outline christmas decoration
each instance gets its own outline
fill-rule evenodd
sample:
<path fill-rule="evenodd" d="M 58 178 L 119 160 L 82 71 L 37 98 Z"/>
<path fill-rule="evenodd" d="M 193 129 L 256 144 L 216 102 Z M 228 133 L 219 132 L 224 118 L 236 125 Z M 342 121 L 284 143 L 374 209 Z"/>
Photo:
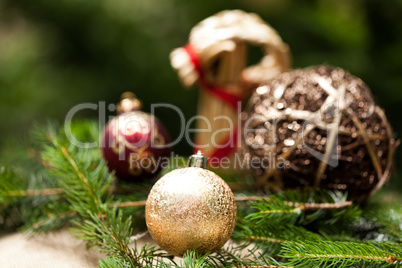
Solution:
<path fill-rule="evenodd" d="M 197 132 L 195 138 L 195 150 L 202 149 L 207 157 L 220 159 L 230 155 L 235 150 L 238 135 L 236 126 L 241 108 L 242 100 L 250 94 L 250 84 L 257 84 L 266 79 L 271 78 L 283 71 L 287 70 L 290 65 L 290 55 L 288 47 L 274 30 L 257 15 L 238 10 L 226 10 L 218 13 L 202 21 L 191 30 L 189 42 L 186 46 L 175 49 L 171 54 L 171 64 L 177 71 L 181 81 L 186 87 L 190 87 L 197 83 L 201 88 L 198 109 L 199 119 L 196 127 L 202 131 Z M 261 46 L 264 56 L 257 65 L 246 68 L 247 60 L 247 44 Z"/>
<path fill-rule="evenodd" d="M 157 244 L 170 253 L 176 256 L 182 256 L 188 250 L 194 250 L 201 254 L 217 252 L 230 237 L 235 227 L 237 209 L 232 191 L 226 183 L 218 176 L 214 173 L 206 169 L 206 158 L 199 153 L 191 157 L 189 163 L 189 167 L 174 170 L 162 177 L 153 187 L 147 199 L 146 206 L 146 221 L 149 232 Z"/>
<path fill-rule="evenodd" d="M 297 70 L 285 73 L 256 89 L 243 116 L 244 136 L 243 152 L 247 162 L 252 163 L 251 168 L 256 172 L 258 184 L 262 187 L 268 187 L 274 190 L 305 187 L 321 188 L 347 191 L 352 199 L 361 202 L 367 199 L 387 182 L 391 171 L 396 143 L 393 137 L 393 131 L 383 112 L 375 103 L 367 86 L 360 80 L 344 70 L 327 66 L 320 66 L 301 70 Z"/>
<path fill-rule="evenodd" d="M 172 255 L 148 243 L 142 246 L 145 241 L 149 242 L 143 229 L 138 229 L 137 221 L 142 220 L 144 201 L 136 201 L 144 198 L 142 191 L 134 191 L 149 185 L 148 181 L 132 185 L 134 190 L 127 195 L 117 192 L 111 192 L 114 180 L 112 175 L 107 173 L 107 167 L 104 161 L 99 162 L 100 152 L 97 148 L 74 148 L 65 135 L 65 129 L 56 129 L 51 125 L 46 131 L 40 132 L 38 143 L 44 147 L 40 152 L 49 176 L 36 176 L 22 177 L 12 168 L 0 167 L 0 196 L 2 208 L 0 212 L 0 229 L 7 234 L 7 226 L 14 229 L 28 229 L 34 231 L 54 231 L 67 224 L 75 226 L 74 232 L 91 247 L 97 248 L 108 256 L 99 262 L 99 267 L 153 267 L 157 264 L 164 267 L 186 267 L 191 266 L 214 267 L 221 266 L 232 267 L 350 267 L 357 264 L 361 266 L 399 267 L 402 262 L 402 230 L 400 224 L 402 220 L 401 198 L 397 187 L 386 187 L 379 196 L 360 208 L 351 201 L 346 201 L 345 193 L 329 191 L 288 191 L 264 197 L 246 195 L 247 191 L 235 198 L 244 213 L 239 214 L 239 224 L 233 235 L 236 240 L 236 246 L 230 244 L 217 254 L 200 256 L 195 250 L 185 253 L 182 260 L 172 262 Z M 90 141 L 95 139 L 99 136 L 93 129 L 97 127 L 97 122 L 78 122 L 74 123 L 74 135 L 85 133 Z M 193 156 L 191 166 L 205 164 L 205 158 Z M 63 244 L 60 250 L 76 251 L 76 245 Z M 13 236 L 6 235 L 0 241 L 5 248 L 9 247 L 9 238 Z M 2 254 L 2 263 L 10 264 L 10 254 Z M 61 244 L 48 236 L 45 240 L 50 243 Z M 281 260 L 274 260 L 271 256 L 282 256 Z M 80 252 L 86 256 L 92 253 Z M 250 250 L 250 242 L 255 246 Z M 11 260 L 11 266 L 16 263 Z"/>
<path fill-rule="evenodd" d="M 122 99 L 117 108 L 118 116 L 113 119 L 106 125 L 102 135 L 101 147 L 103 155 L 107 163 L 110 170 L 114 170 L 118 178 L 127 181 L 135 181 L 139 179 L 152 177 L 160 171 L 162 162 L 166 161 L 170 153 L 170 149 L 167 145 L 170 140 L 167 132 L 165 128 L 155 116 L 139 111 L 141 107 L 141 103 L 132 92 L 127 92 L 122 94 Z"/>

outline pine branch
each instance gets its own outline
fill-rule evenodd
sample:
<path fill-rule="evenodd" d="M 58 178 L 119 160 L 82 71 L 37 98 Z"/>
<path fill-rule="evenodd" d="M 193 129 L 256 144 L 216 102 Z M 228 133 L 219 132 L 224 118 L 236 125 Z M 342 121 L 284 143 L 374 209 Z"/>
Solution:
<path fill-rule="evenodd" d="M 289 192 L 268 197 L 264 199 L 260 197 L 236 197 L 236 202 L 255 201 L 251 206 L 259 212 L 252 213 L 244 218 L 240 217 L 238 227 L 233 236 L 242 244 L 238 246 L 224 249 L 217 253 L 200 257 L 193 252 L 188 252 L 181 263 L 177 264 L 172 261 L 172 256 L 161 250 L 148 245 L 140 249 L 131 248 L 132 218 L 126 216 L 133 211 L 142 217 L 146 194 L 150 187 L 119 185 L 121 193 L 136 192 L 135 196 L 111 196 L 113 177 L 109 172 L 97 149 L 76 148 L 69 143 L 62 131 L 56 132 L 53 128 L 46 134 L 48 145 L 44 146 L 42 156 L 47 169 L 56 178 L 52 188 L 45 184 L 27 185 L 25 181 L 19 182 L 17 187 L 10 184 L 1 185 L 2 177 L 0 169 L 0 201 L 5 200 L 8 207 L 28 199 L 33 203 L 24 209 L 30 209 L 39 202 L 46 204 L 33 218 L 38 219 L 33 227 L 46 230 L 57 224 L 70 221 L 76 225 L 75 231 L 81 234 L 80 238 L 88 242 L 88 246 L 96 246 L 110 256 L 99 263 L 100 267 L 249 267 L 307 267 L 324 265 L 340 267 L 356 264 L 374 264 L 389 265 L 389 262 L 401 262 L 401 244 L 369 244 L 345 242 L 324 241 L 323 237 L 311 231 L 311 226 L 318 227 L 330 223 L 340 222 L 345 218 L 351 220 L 362 212 L 346 200 L 346 196 L 338 192 L 326 192 L 301 194 L 296 192 Z M 76 128 L 88 139 L 97 139 L 98 132 L 84 124 Z M 398 230 L 394 230 L 395 225 L 382 225 L 391 228 L 393 235 L 398 235 Z M 242 250 L 251 245 L 255 246 L 245 254 Z M 55 201 L 52 207 L 48 200 Z M 313 228 L 317 233 L 321 228 Z M 273 254 L 274 258 L 268 255 Z"/>
<path fill-rule="evenodd" d="M 296 203 L 285 201 L 283 201 L 283 204 L 294 208 L 287 211 L 285 210 L 275 210 L 261 211 L 260 214 L 281 213 L 291 213 L 301 211 L 307 211 L 312 210 L 310 211 L 321 210 L 333 210 L 349 208 L 352 204 L 351 200 L 338 203 Z M 258 201 L 265 200 L 269 202 L 272 202 L 269 197 L 255 196 L 243 196 L 239 197 L 235 197 L 235 202 L 254 201 Z M 120 207 L 132 207 L 145 206 L 147 200 L 141 200 L 137 201 L 122 202 L 117 205 Z M 44 189 L 52 193 L 53 189 Z M 54 189 L 56 193 L 57 189 Z"/>
<path fill-rule="evenodd" d="M 8 203 L 10 203 L 16 200 L 13 195 L 10 195 L 7 193 L 12 192 L 17 192 L 24 188 L 28 187 L 28 181 L 23 179 L 22 177 L 17 174 L 14 170 L 8 167 L 0 166 L 0 204 L 4 205 Z"/>
<path fill-rule="evenodd" d="M 280 255 L 290 261 L 286 264 L 298 267 L 343 267 L 360 264 L 366 267 L 376 267 L 380 264 L 384 267 L 399 267 L 402 263 L 402 244 L 381 243 L 378 247 L 372 244 L 368 244 L 348 242 L 314 241 L 300 241 L 296 242 L 288 242 L 284 244 Z"/>
<path fill-rule="evenodd" d="M 81 234 L 80 238 L 87 241 L 89 247 L 96 246 L 103 251 L 114 258 L 105 260 L 102 265 L 109 265 L 112 263 L 118 263 L 126 265 L 128 267 L 150 267 L 154 262 L 164 258 L 171 258 L 168 254 L 149 246 L 143 247 L 140 251 L 135 248 L 131 249 L 129 245 L 132 231 L 131 227 L 132 217 L 124 217 L 122 211 L 118 212 L 116 206 L 112 207 L 112 197 L 110 193 L 111 186 L 114 179 L 110 173 L 104 161 L 100 158 L 100 154 L 96 148 L 91 150 L 83 148 L 77 148 L 73 146 L 60 134 L 51 129 L 48 136 L 51 145 L 45 146 L 42 156 L 47 165 L 50 172 L 56 176 L 63 193 L 70 205 L 71 211 L 76 212 L 77 217 L 71 222 L 77 226 L 74 231 Z"/>
<path fill-rule="evenodd" d="M 380 234 L 385 234 L 394 241 L 398 242 L 402 242 L 402 206 L 399 204 L 382 204 L 380 205 L 374 205 L 369 207 L 365 212 L 364 217 L 368 220 L 379 225 L 379 230 Z"/>
<path fill-rule="evenodd" d="M 267 265 L 261 265 L 263 266 L 257 265 L 251 265 L 253 266 L 248 265 L 246 266 L 238 266 L 238 268 L 294 268 L 292 267 L 283 266 Z"/>
<path fill-rule="evenodd" d="M 135 201 L 123 202 L 116 205 L 120 208 L 135 207 L 141 207 L 145 206 L 146 202 L 146 200 L 141 200 L 139 201 Z"/>
<path fill-rule="evenodd" d="M 316 227 L 327 221 L 321 221 L 329 216 L 321 208 L 308 215 L 305 203 L 301 201 L 303 197 L 292 193 L 289 197 L 289 194 L 276 195 L 266 199 L 259 200 L 252 205 L 260 211 L 247 215 L 242 224 L 238 224 L 241 230 L 236 230 L 234 236 L 239 240 L 257 243 L 260 250 L 265 249 L 264 254 L 276 254 L 290 261 L 284 265 L 299 267 L 344 267 L 352 265 L 374 266 L 379 264 L 394 267 L 402 266 L 401 253 L 401 244 L 380 244 L 379 248 L 371 244 L 347 242 L 324 241 L 322 237 L 301 227 L 295 225 L 313 221 Z M 330 200 L 334 203 L 326 203 L 324 207 L 330 208 L 330 216 L 334 216 L 339 220 L 346 216 L 347 223 L 358 218 L 362 211 L 355 207 L 348 207 L 349 203 L 345 203 L 344 196 L 329 192 L 324 198 L 311 196 L 312 209 L 319 208 L 321 203 L 317 204 L 316 201 Z M 294 251 L 290 254 L 290 244 Z M 310 217 L 308 221 L 304 219 Z"/>
<path fill-rule="evenodd" d="M 240 245 L 230 250 L 236 252 L 241 251 L 240 253 L 236 254 L 237 262 L 232 265 L 228 265 L 223 267 L 231 267 L 246 268 L 250 267 L 259 268 L 277 268 L 275 267 L 292 268 L 283 266 L 283 264 L 279 262 L 270 255 L 264 254 L 259 247 L 255 245 L 251 248 L 249 247 L 245 249 L 244 247 Z M 246 254 L 243 252 L 249 252 Z M 225 251 L 227 250 L 222 250 Z"/>
<path fill-rule="evenodd" d="M 100 215 L 104 213 L 107 209 L 106 198 L 109 188 L 113 181 L 113 177 L 109 174 L 105 163 L 100 158 L 99 153 L 95 154 L 96 148 L 91 150 L 83 148 L 78 148 L 71 145 L 68 140 L 51 128 L 48 132 L 47 136 L 51 144 L 44 147 L 42 154 L 43 160 L 47 163 L 49 171 L 57 177 L 57 181 L 63 192 L 63 196 L 65 196 L 71 205 L 72 210 L 77 212 L 80 216 L 89 217 L 88 212 L 95 212 Z"/>
<path fill-rule="evenodd" d="M 34 223 L 33 222 L 32 229 L 30 230 L 35 231 L 43 230 L 45 231 L 51 229 L 56 229 L 54 228 L 50 228 L 50 226 L 62 226 L 68 221 L 73 218 L 73 216 L 77 215 L 78 214 L 74 211 L 67 211 L 69 212 L 62 213 L 55 216 L 48 216 L 46 219 L 38 221 Z"/>
<path fill-rule="evenodd" d="M 196 252 L 192 251 L 188 251 L 183 257 L 183 259 L 180 265 L 181 267 L 190 268 L 199 268 L 206 267 L 206 263 L 208 258 L 208 254 L 206 254 L 203 256 L 199 256 Z"/>
<path fill-rule="evenodd" d="M 22 203 L 15 197 L 7 195 L 7 192 L 12 191 L 17 191 L 27 185 L 27 181 L 23 180 L 14 170 L 8 167 L 0 166 L 0 230 L 10 231 L 22 225 L 23 220 L 22 218 L 21 207 Z"/>
<path fill-rule="evenodd" d="M 0 167 L 0 228 L 4 230 L 14 230 L 21 227 L 25 228 L 32 229 L 35 222 L 41 221 L 46 219 L 46 215 L 53 216 L 56 211 L 61 214 L 67 212 L 64 200 L 60 199 L 60 196 L 42 194 L 49 191 L 54 188 L 44 188 L 47 187 L 53 187 L 57 185 L 52 178 L 48 178 L 40 173 L 25 177 L 21 176 L 11 168 Z M 61 221 L 49 223 L 47 230 L 61 226 Z M 40 194 L 34 198 L 29 194 Z"/>
<path fill-rule="evenodd" d="M 97 214 L 91 214 L 91 218 L 86 220 L 82 223 L 79 221 L 74 221 L 74 223 L 79 229 L 72 229 L 76 232 L 81 234 L 80 238 L 83 240 L 88 241 L 90 247 L 97 246 L 104 252 L 111 255 L 119 255 L 124 261 L 133 266 L 141 267 L 137 259 L 129 247 L 129 239 L 131 235 L 131 218 L 128 218 L 124 221 L 121 213 L 116 214 L 116 209 L 106 213 L 105 217 L 99 218 Z"/>
<path fill-rule="evenodd" d="M 209 255 L 207 260 L 209 265 L 208 267 L 238 267 L 236 266 L 247 264 L 247 261 L 244 260 L 247 258 L 247 255 L 245 256 L 242 251 L 243 248 L 238 246 L 234 246 L 232 242 L 230 244 L 216 253 Z"/>
<path fill-rule="evenodd" d="M 118 268 L 130 267 L 130 265 L 123 260 L 115 257 L 114 256 L 110 256 L 99 261 L 99 268 L 113 268 L 120 267 Z"/>
<path fill-rule="evenodd" d="M 61 150 L 63 154 L 71 165 L 75 173 L 82 183 L 82 184 L 85 188 L 86 191 L 82 191 L 84 192 L 90 196 L 91 198 L 90 200 L 94 202 L 96 206 L 100 213 L 101 210 L 99 196 L 94 192 L 98 189 L 92 187 L 94 186 L 86 176 L 82 173 L 78 167 L 76 162 L 75 161 L 70 155 L 66 148 L 66 147 L 63 146 L 59 148 Z M 67 191 L 67 195 L 69 194 Z M 110 175 L 109 180 L 111 177 Z"/>
<path fill-rule="evenodd" d="M 19 197 L 38 196 L 59 195 L 60 194 L 63 192 L 61 188 L 48 188 L 46 189 L 38 189 L 18 190 L 11 190 L 4 193 L 4 196 L 15 197 Z"/>
<path fill-rule="evenodd" d="M 283 245 L 290 241 L 301 241 L 305 240 L 316 241 L 323 239 L 320 235 L 307 231 L 305 228 L 289 224 L 271 225 L 266 225 L 256 224 L 248 222 L 244 222 L 243 224 L 238 223 L 237 228 L 234 232 L 233 238 L 239 241 L 243 241 L 243 247 L 247 247 L 250 243 L 254 243 L 258 246 L 259 250 L 263 250 L 265 256 L 267 254 L 274 256 L 279 253 Z"/>
<path fill-rule="evenodd" d="M 258 224 L 268 223 L 271 225 L 286 223 L 291 224 L 295 224 L 298 220 L 300 224 L 306 224 L 329 215 L 329 223 L 334 224 L 344 213 L 355 214 L 350 216 L 356 217 L 360 212 L 350 201 L 346 201 L 346 195 L 340 192 L 310 192 L 307 194 L 300 194 L 302 193 L 292 191 L 281 194 L 274 195 L 267 198 L 259 199 L 255 198 L 252 207 L 260 211 L 247 216 L 246 220 L 254 222 Z"/>
<path fill-rule="evenodd" d="M 317 234 L 308 231 L 302 227 L 295 226 L 287 224 L 275 226 L 262 226 L 254 225 L 248 224 L 250 225 L 242 225 L 242 230 L 235 233 L 235 237 L 250 241 L 256 241 L 265 242 L 268 244 L 283 244 L 289 241 L 310 240 L 320 240 L 323 238 Z"/>
<path fill-rule="evenodd" d="M 295 203 L 287 201 L 283 201 L 283 204 L 287 205 L 287 206 L 303 210 L 321 210 L 319 209 L 325 210 L 342 209 L 350 207 L 353 203 L 351 201 L 347 201 L 336 203 L 299 203 L 297 202 Z M 265 200 L 269 202 L 270 202 L 270 197 L 258 196 L 242 196 L 240 197 L 235 197 L 236 201 L 241 202 L 248 201 L 258 201 Z"/>

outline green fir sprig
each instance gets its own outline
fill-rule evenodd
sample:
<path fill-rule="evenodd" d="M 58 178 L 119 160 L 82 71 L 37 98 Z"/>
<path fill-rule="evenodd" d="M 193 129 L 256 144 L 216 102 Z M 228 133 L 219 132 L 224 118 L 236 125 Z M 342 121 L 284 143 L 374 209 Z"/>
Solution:
<path fill-rule="evenodd" d="M 60 188 L 53 188 L 57 185 L 54 180 L 50 179 L 42 173 L 36 172 L 27 178 L 22 176 L 19 172 L 10 167 L 0 167 L 0 230 L 4 232 L 14 231 L 18 228 L 29 229 L 34 229 L 46 231 L 57 229 L 66 224 L 67 219 L 60 219 L 48 222 L 48 219 L 64 213 L 68 210 L 68 204 L 62 199 L 60 199 Z"/>
<path fill-rule="evenodd" d="M 245 214 L 239 213 L 238 225 L 233 235 L 235 241 L 226 246 L 219 252 L 202 256 L 190 250 L 180 262 L 174 262 L 171 255 L 154 246 L 148 245 L 138 249 L 132 237 L 133 229 L 144 223 L 143 202 L 135 202 L 144 199 L 153 183 L 139 183 L 135 185 L 116 184 L 113 175 L 109 173 L 98 148 L 78 148 L 70 143 L 63 130 L 51 126 L 37 132 L 42 147 L 41 160 L 46 170 L 28 178 L 21 176 L 11 168 L 0 167 L 0 228 L 4 229 L 6 222 L 18 218 L 18 226 L 30 226 L 30 229 L 48 231 L 60 227 L 67 223 L 74 225 L 73 231 L 90 246 L 94 246 L 109 256 L 99 262 L 99 267 L 235 267 L 243 268 L 250 267 L 262 268 L 285 267 L 347 267 L 351 265 L 355 267 L 399 267 L 401 263 L 401 244 L 395 243 L 400 241 L 400 226 L 399 217 L 391 217 L 397 210 L 387 209 L 383 206 L 362 209 L 346 200 L 347 195 L 340 192 L 322 191 L 318 192 L 310 191 L 303 193 L 292 191 L 265 197 L 246 196 L 238 199 L 238 208 Z M 385 234 L 389 242 L 371 242 L 361 237 L 356 223 L 363 219 L 378 227 L 377 231 Z M 73 134 L 81 140 L 90 141 L 97 140 L 99 131 L 93 122 L 75 122 L 73 126 Z M 351 228 L 347 236 L 339 235 L 339 231 L 346 227 Z M 254 200 L 250 207 L 246 200 Z M 236 174 L 236 184 L 241 178 Z M 141 207 L 129 205 L 141 203 Z M 338 228 L 324 228 L 331 225 Z M 349 236 L 354 231 L 357 235 Z"/>
<path fill-rule="evenodd" d="M 308 190 L 301 194 L 299 191 L 289 191 L 284 193 L 273 195 L 268 198 L 263 198 L 252 203 L 252 207 L 258 210 L 258 212 L 252 213 L 247 216 L 245 220 L 254 222 L 258 224 L 265 224 L 275 225 L 284 223 L 289 224 L 298 224 L 305 225 L 320 219 L 326 219 L 326 224 L 333 224 L 343 216 L 341 215 L 348 214 L 348 218 L 355 218 L 361 214 L 361 210 L 350 201 L 347 200 L 347 194 L 337 191 L 318 191 Z"/>
<path fill-rule="evenodd" d="M 385 238 L 390 240 L 395 241 L 402 243 L 402 208 L 401 204 L 397 204 L 391 203 L 393 204 L 376 204 L 372 205 L 367 208 L 366 216 L 365 218 L 369 221 L 378 226 L 378 231 L 377 229 L 378 235 L 388 236 Z"/>
<path fill-rule="evenodd" d="M 383 243 L 379 243 L 378 246 L 370 243 L 338 242 L 328 241 L 303 241 L 297 242 L 296 241 L 284 243 L 281 256 L 286 259 L 290 260 L 286 265 L 298 267 L 348 267 L 353 265 L 359 267 L 383 267 L 402 267 L 402 244 Z"/>

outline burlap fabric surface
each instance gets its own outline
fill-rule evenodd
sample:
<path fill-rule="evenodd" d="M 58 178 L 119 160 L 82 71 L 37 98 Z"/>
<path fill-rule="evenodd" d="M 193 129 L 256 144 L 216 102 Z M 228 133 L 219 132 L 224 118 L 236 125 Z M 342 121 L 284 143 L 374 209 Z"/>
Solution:
<path fill-rule="evenodd" d="M 0 237 L 0 268 L 91 268 L 98 267 L 98 261 L 106 256 L 96 249 L 86 250 L 85 243 L 81 240 L 77 239 L 77 235 L 70 232 L 66 229 L 50 233 L 31 236 L 24 233 L 16 233 Z M 138 236 L 136 243 L 138 249 L 140 249 L 147 243 L 156 245 L 149 233 L 144 233 Z M 179 263 L 181 258 L 175 257 L 174 260 Z"/>
<path fill-rule="evenodd" d="M 102 254 L 96 249 L 87 250 L 83 241 L 77 239 L 76 235 L 71 233 L 66 229 L 46 234 L 30 236 L 24 233 L 16 233 L 0 237 L 0 268 L 91 268 L 98 267 L 98 261 L 107 256 Z M 137 240 L 136 244 L 139 249 L 147 243 L 156 245 L 150 235 L 146 234 Z M 247 254 L 249 249 L 253 249 L 253 245 L 248 246 L 242 253 Z M 175 257 L 174 262 L 181 263 L 181 258 Z M 227 243 L 224 248 L 228 245 Z"/>
<path fill-rule="evenodd" d="M 78 239 L 71 233 L 67 229 L 46 234 L 30 236 L 24 233 L 16 233 L 0 237 L 0 267 L 5 268 L 90 268 L 97 267 L 98 260 L 104 256 L 95 249 L 91 250 L 87 250 L 84 243 Z"/>

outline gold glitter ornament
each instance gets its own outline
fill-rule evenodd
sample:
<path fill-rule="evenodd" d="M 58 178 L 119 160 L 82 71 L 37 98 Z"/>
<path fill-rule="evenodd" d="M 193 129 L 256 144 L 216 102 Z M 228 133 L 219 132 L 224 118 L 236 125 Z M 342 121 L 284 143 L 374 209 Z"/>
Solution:
<path fill-rule="evenodd" d="M 235 227 L 237 210 L 233 193 L 227 184 L 216 174 L 204 168 L 207 160 L 199 153 L 190 158 L 189 167 L 174 170 L 165 175 L 153 186 L 146 203 L 146 223 L 151 236 L 159 246 L 168 252 L 176 256 L 182 256 L 188 250 L 196 250 L 199 254 L 212 253 L 218 251 L 230 237 Z"/>

